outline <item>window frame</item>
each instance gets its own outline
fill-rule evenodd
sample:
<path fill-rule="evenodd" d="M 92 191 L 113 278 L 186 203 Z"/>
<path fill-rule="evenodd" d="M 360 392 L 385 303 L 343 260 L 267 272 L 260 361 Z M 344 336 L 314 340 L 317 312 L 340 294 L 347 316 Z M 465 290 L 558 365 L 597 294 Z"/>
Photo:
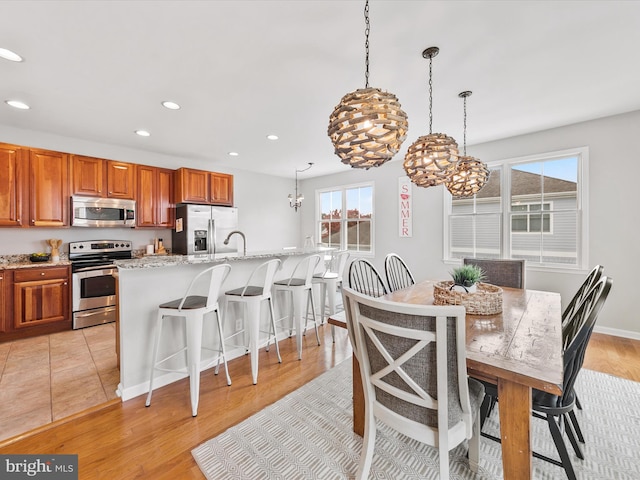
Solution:
<path fill-rule="evenodd" d="M 348 250 L 352 256 L 371 257 L 375 257 L 375 183 L 370 181 L 323 188 L 315 190 L 315 237 L 318 244 L 322 243 L 321 223 L 327 219 L 322 219 L 321 204 L 321 196 L 323 193 L 340 191 L 342 204 L 341 211 L 343 214 L 339 220 L 333 220 L 340 222 L 340 243 L 339 250 Z M 371 211 L 371 219 L 362 219 L 369 222 L 370 228 L 370 251 L 365 251 L 348 249 L 347 224 L 354 221 L 360 221 L 360 219 L 350 218 L 346 216 L 347 208 L 347 197 L 346 192 L 349 190 L 364 187 L 370 187 L 372 200 Z"/>
<path fill-rule="evenodd" d="M 568 149 L 505 159 L 487 162 L 488 169 L 500 169 L 501 183 L 501 203 L 499 213 L 501 217 L 500 247 L 500 258 L 507 259 L 511 258 L 511 224 L 512 214 L 519 212 L 511 210 L 511 168 L 520 164 L 549 161 L 572 157 L 578 157 L 577 176 L 576 207 L 577 234 L 576 247 L 576 265 L 567 264 L 527 262 L 527 268 L 531 270 L 564 272 L 571 271 L 587 271 L 589 267 L 589 227 L 588 223 L 589 215 L 589 148 L 585 146 Z M 448 264 L 459 264 L 463 260 L 451 256 L 450 245 L 450 235 L 452 208 L 452 196 L 447 190 L 443 188 L 443 263 Z M 541 232 L 512 232 L 521 235 L 540 235 Z M 552 207 L 550 213 L 552 220 L 554 211 Z M 550 228 L 553 232 L 553 221 Z M 544 236 L 550 233 L 542 232 Z M 476 211 L 471 215 L 477 215 Z"/>

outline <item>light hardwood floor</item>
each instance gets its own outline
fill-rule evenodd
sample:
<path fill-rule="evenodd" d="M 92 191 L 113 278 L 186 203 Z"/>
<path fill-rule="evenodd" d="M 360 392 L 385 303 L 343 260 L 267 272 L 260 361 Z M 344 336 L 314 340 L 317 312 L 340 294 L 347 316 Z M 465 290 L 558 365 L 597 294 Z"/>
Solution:
<path fill-rule="evenodd" d="M 280 342 L 283 364 L 277 364 L 274 348 L 269 352 L 260 350 L 260 366 L 258 384 L 252 386 L 248 357 L 237 358 L 229 364 L 233 385 L 227 386 L 223 375 L 215 376 L 211 369 L 202 374 L 199 413 L 197 417 L 191 417 L 187 379 L 159 389 L 154 393 L 152 406 L 144 407 L 144 396 L 56 422 L 50 426 L 0 444 L 0 453 L 25 453 L 38 454 L 53 453 L 79 454 L 79 479 L 204 479 L 191 455 L 191 450 L 204 441 L 215 436 L 289 393 L 350 356 L 351 352 L 345 330 L 336 329 L 336 344 L 331 344 L 330 328 L 321 326 L 322 346 L 316 346 L 313 334 L 305 337 L 302 362 L 296 359 L 295 339 L 286 339 Z M 584 367 L 640 381 L 640 342 L 594 334 Z"/>

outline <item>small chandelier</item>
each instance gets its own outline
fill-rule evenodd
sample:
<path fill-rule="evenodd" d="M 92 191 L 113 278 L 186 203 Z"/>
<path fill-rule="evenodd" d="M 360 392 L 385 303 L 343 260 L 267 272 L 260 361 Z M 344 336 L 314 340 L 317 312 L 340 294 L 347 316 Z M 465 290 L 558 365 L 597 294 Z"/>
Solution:
<path fill-rule="evenodd" d="M 432 96 L 432 60 L 439 52 L 439 47 L 429 47 L 422 52 L 422 56 L 429 61 L 429 134 L 419 137 L 408 149 L 403 165 L 406 173 L 414 184 L 423 187 L 435 186 L 446 182 L 450 177 L 458 157 L 458 146 L 455 140 L 451 137 L 441 133 L 432 133 L 432 125 L 433 121 L 432 108 L 433 101 Z"/>
<path fill-rule="evenodd" d="M 408 131 L 408 119 L 395 95 L 369 86 L 369 34 L 370 30 L 369 13 L 369 4 L 367 0 L 365 6 L 365 49 L 366 53 L 365 88 L 347 94 L 343 97 L 330 116 L 328 134 L 334 146 L 336 155 L 340 157 L 342 162 L 354 168 L 367 168 L 380 166 L 389 160 L 399 151 Z"/>
<path fill-rule="evenodd" d="M 309 162 L 306 168 L 300 170 L 296 169 L 295 178 L 295 195 L 289 193 L 288 198 L 290 205 L 290 207 L 294 208 L 296 212 L 298 208 L 302 206 L 302 200 L 304 199 L 304 195 L 298 193 L 298 173 L 303 172 L 309 169 L 313 166 L 313 162 Z"/>
<path fill-rule="evenodd" d="M 464 127 L 463 156 L 460 156 L 450 180 L 446 181 L 446 187 L 453 197 L 471 197 L 480 191 L 488 181 L 490 173 L 485 163 L 482 162 L 476 158 L 466 155 L 466 139 L 467 111 L 466 107 L 467 99 L 472 93 L 471 91 L 463 91 L 458 96 L 464 99 Z"/>

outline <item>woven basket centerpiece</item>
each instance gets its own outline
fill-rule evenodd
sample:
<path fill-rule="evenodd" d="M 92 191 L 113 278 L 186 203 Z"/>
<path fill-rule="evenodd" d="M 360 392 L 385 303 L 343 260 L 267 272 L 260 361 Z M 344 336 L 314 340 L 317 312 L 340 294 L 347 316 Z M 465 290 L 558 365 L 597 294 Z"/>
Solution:
<path fill-rule="evenodd" d="M 499 287 L 485 283 L 478 283 L 476 292 L 472 293 L 468 293 L 452 290 L 453 281 L 441 281 L 434 284 L 434 305 L 464 305 L 467 313 L 481 315 L 492 315 L 502 312 L 502 296 L 503 290 Z"/>

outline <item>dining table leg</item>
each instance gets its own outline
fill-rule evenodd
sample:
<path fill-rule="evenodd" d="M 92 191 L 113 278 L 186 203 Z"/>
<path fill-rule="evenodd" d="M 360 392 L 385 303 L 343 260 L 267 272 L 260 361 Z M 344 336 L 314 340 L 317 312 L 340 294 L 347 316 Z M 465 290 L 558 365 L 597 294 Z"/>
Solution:
<path fill-rule="evenodd" d="M 532 467 L 531 431 L 530 427 L 532 406 L 531 393 L 531 387 L 507 380 L 499 378 L 498 383 L 499 412 L 500 422 L 500 431 L 502 451 L 503 475 L 504 480 L 524 480 L 531 479 Z"/>
<path fill-rule="evenodd" d="M 364 436 L 365 411 L 364 392 L 361 378 L 361 374 L 358 360 L 353 355 L 352 360 L 352 373 L 353 385 L 352 389 L 353 393 L 353 431 L 360 436 Z"/>

